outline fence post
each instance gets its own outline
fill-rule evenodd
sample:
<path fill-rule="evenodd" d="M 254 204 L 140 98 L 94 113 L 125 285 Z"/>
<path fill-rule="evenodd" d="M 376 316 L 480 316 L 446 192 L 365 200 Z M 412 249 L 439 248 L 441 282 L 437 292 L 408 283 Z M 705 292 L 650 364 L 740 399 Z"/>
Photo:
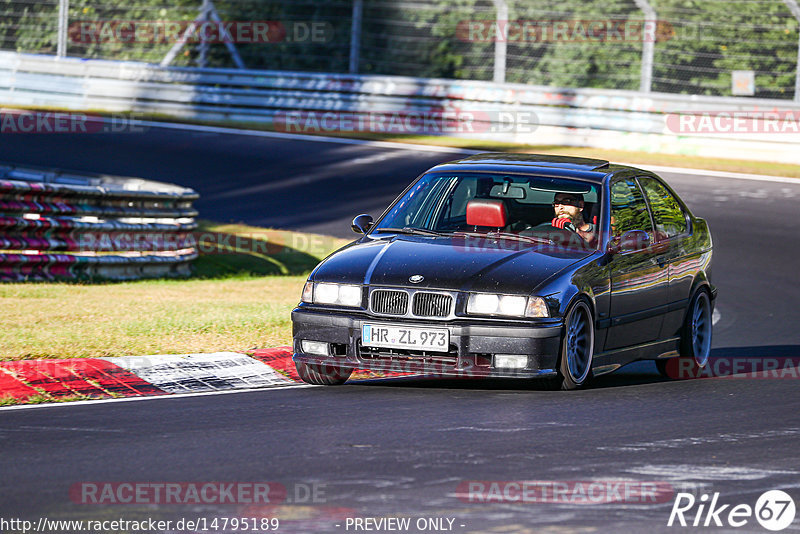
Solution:
<path fill-rule="evenodd" d="M 508 19 L 508 7 L 505 0 L 494 0 L 494 4 L 496 9 L 496 38 L 494 46 L 494 64 L 493 81 L 497 83 L 504 83 L 506 74 L 507 43 Z M 505 32 L 500 30 L 505 28 Z"/>
<path fill-rule="evenodd" d="M 160 66 L 165 67 L 169 65 L 175 58 L 179 52 L 189 39 L 192 33 L 197 30 L 197 25 L 210 20 L 215 22 L 221 26 L 222 21 L 217 12 L 212 0 L 203 0 L 201 4 L 200 12 L 194 20 L 186 29 L 182 35 L 172 46 L 160 63 Z M 245 69 L 246 67 L 234 43 L 225 38 L 224 43 L 238 69 Z M 199 55 L 198 62 L 201 68 L 206 66 L 207 61 L 208 43 L 202 42 L 199 46 Z"/>
<path fill-rule="evenodd" d="M 362 25 L 363 0 L 353 0 L 353 6 L 351 28 L 350 57 L 349 60 L 349 73 L 353 74 L 357 74 L 359 69 L 359 55 Z"/>
<path fill-rule="evenodd" d="M 800 36 L 798 39 L 798 53 L 796 65 L 796 73 L 794 95 L 794 101 L 800 102 Z M 784 2 L 798 22 L 800 23 L 800 8 L 796 0 L 784 0 Z M 799 24 L 798 31 L 800 34 L 800 26 Z"/>
<path fill-rule="evenodd" d="M 206 39 L 202 39 L 198 46 L 198 56 L 197 63 L 200 68 L 206 68 L 208 64 L 207 60 L 208 58 L 208 52 L 210 47 L 208 42 Z M 206 21 L 210 17 L 211 5 L 209 0 L 202 0 L 201 9 L 201 13 L 206 13 Z"/>
<path fill-rule="evenodd" d="M 643 92 L 650 92 L 652 88 L 652 76 L 654 56 L 655 33 L 657 29 L 657 16 L 655 11 L 647 0 L 634 0 L 638 8 L 644 12 L 644 24 L 642 34 L 643 38 L 642 61 L 640 82 L 640 86 L 639 90 Z M 653 24 L 653 39 L 648 39 L 646 29 L 648 24 Z"/>
<path fill-rule="evenodd" d="M 69 0 L 59 0 L 58 24 L 57 43 L 57 51 L 56 53 L 57 57 L 65 57 L 67 52 L 68 16 Z"/>

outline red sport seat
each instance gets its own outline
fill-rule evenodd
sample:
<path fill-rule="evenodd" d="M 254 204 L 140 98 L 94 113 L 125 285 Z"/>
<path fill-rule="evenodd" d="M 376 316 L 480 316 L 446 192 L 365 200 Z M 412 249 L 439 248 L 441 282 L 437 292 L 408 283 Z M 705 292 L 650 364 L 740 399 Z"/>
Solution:
<path fill-rule="evenodd" d="M 480 199 L 475 199 L 468 202 L 466 210 L 466 221 L 468 226 L 478 226 L 498 228 L 502 228 L 506 226 L 508 222 L 508 212 L 504 202 L 502 200 Z"/>

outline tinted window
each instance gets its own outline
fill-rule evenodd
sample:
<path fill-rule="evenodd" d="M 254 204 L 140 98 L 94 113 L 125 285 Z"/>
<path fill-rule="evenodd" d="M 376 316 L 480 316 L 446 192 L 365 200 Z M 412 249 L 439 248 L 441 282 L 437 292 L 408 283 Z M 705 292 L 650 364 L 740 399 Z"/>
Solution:
<path fill-rule="evenodd" d="M 643 230 L 652 234 L 652 226 L 643 195 L 641 191 L 633 178 L 619 180 L 612 184 L 610 189 L 611 195 L 611 218 L 612 236 L 619 237 L 632 230 Z"/>
<path fill-rule="evenodd" d="M 646 177 L 640 177 L 639 181 L 647 197 L 653 216 L 656 227 L 657 239 L 663 239 L 684 233 L 687 229 L 686 216 L 677 200 L 664 185 L 652 178 Z"/>

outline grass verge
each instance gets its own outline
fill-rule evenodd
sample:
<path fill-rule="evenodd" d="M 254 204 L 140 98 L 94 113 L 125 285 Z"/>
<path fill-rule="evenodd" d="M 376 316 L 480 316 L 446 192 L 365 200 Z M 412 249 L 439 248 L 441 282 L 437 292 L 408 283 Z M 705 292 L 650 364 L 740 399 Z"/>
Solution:
<path fill-rule="evenodd" d="M 0 285 L 0 302 L 4 308 L 3 327 L 0 331 L 0 360 L 89 357 L 248 350 L 289 344 L 291 339 L 290 311 L 297 303 L 308 272 L 326 255 L 345 244 L 346 240 L 311 234 L 270 230 L 242 225 L 224 225 L 202 222 L 200 235 L 214 235 L 213 244 L 221 244 L 216 252 L 206 250 L 196 263 L 197 275 L 189 280 L 149 280 L 114 283 L 13 283 Z"/>

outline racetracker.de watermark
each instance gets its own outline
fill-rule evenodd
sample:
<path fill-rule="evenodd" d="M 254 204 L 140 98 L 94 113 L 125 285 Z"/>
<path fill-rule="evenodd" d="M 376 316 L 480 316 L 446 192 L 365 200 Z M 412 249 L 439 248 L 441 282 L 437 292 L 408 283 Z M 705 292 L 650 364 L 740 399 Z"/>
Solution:
<path fill-rule="evenodd" d="M 241 44 L 250 43 L 257 44 L 280 43 L 306 43 L 323 44 L 332 41 L 334 34 L 334 29 L 331 23 L 324 21 L 279 21 L 273 20 L 251 21 L 153 21 L 96 20 L 86 21 L 76 20 L 69 25 L 68 32 L 70 42 L 78 44 L 121 43 L 150 43 L 154 44 L 183 43 L 234 43 Z"/>
<path fill-rule="evenodd" d="M 85 481 L 72 484 L 69 489 L 69 497 L 72 502 L 83 505 L 116 505 L 120 504 L 153 505 L 178 505 L 191 504 L 214 505 L 230 504 L 243 505 L 270 505 L 287 503 L 296 504 L 317 504 L 326 502 L 326 485 L 316 483 L 296 483 L 287 485 L 279 482 L 234 482 L 212 481 L 188 482 L 113 482 Z"/>
<path fill-rule="evenodd" d="M 96 115 L 79 112 L 18 110 L 12 109 L 0 109 L 0 134 L 82 134 L 105 133 L 144 133 L 148 129 L 140 124 L 136 114 L 122 115 Z"/>
<path fill-rule="evenodd" d="M 496 42 L 521 43 L 586 43 L 659 42 L 671 39 L 675 34 L 675 30 L 668 21 L 610 19 L 533 19 L 535 20 L 462 21 L 456 25 L 456 38 L 462 41 L 483 43 Z"/>
<path fill-rule="evenodd" d="M 677 379 L 714 378 L 743 379 L 800 379 L 800 357 L 736 357 L 716 356 L 710 358 L 704 367 L 700 368 L 691 360 L 680 358 L 673 358 L 667 361 L 665 369 L 668 376 Z"/>
<path fill-rule="evenodd" d="M 644 505 L 671 502 L 675 490 L 671 484 L 661 481 L 601 480 L 540 480 L 488 481 L 466 480 L 458 484 L 456 491 L 460 501 L 470 503 L 492 503 L 596 505 L 601 504 L 639 504 Z"/>
<path fill-rule="evenodd" d="M 82 252 L 169 252 L 193 249 L 202 255 L 227 254 L 252 254 L 273 255 L 278 253 L 295 251 L 315 255 L 325 254 L 335 247 L 335 239 L 327 236 L 305 234 L 283 231 L 269 231 L 232 234 L 223 232 L 203 231 L 179 232 L 132 232 L 122 230 L 114 231 L 81 232 L 72 238 L 74 248 Z"/>
<path fill-rule="evenodd" d="M 800 134 L 800 111 L 789 110 L 781 111 L 742 111 L 738 110 L 724 111 L 694 111 L 682 113 L 669 113 L 665 119 L 667 130 L 672 133 L 683 134 Z"/>
<path fill-rule="evenodd" d="M 493 111 L 471 110 L 435 111 L 418 111 L 399 110 L 383 112 L 299 111 L 280 111 L 273 117 L 273 128 L 277 131 L 292 133 L 311 133 L 356 132 L 424 135 L 485 133 L 494 134 L 525 133 L 535 132 L 540 122 L 536 113 L 525 111 Z"/>

